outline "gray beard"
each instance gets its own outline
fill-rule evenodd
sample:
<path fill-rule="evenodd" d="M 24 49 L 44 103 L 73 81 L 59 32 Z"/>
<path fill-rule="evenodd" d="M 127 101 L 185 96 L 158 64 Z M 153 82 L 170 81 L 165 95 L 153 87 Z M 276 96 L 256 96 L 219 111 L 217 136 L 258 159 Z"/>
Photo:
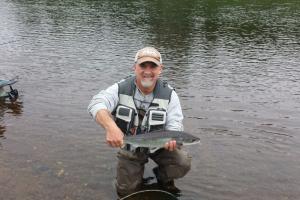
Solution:
<path fill-rule="evenodd" d="M 151 81 L 143 81 L 142 79 L 141 84 L 144 88 L 149 88 L 154 85 L 152 84 L 155 82 Z"/>

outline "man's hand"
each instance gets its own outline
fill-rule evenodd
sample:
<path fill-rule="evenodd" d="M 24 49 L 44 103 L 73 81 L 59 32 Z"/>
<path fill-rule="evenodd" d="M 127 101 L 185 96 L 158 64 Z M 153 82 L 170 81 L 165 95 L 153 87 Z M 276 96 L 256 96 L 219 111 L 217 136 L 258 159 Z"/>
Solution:
<path fill-rule="evenodd" d="M 110 127 L 110 128 L 106 130 L 106 140 L 109 145 L 113 147 L 122 147 L 123 145 L 123 139 L 124 135 L 122 131 L 116 126 L 114 126 Z"/>
<path fill-rule="evenodd" d="M 116 124 L 112 118 L 108 110 L 103 109 L 98 111 L 96 116 L 96 120 L 106 131 L 106 141 L 110 146 L 115 147 L 122 147 L 123 143 L 123 139 L 124 135 L 122 131 L 120 129 Z"/>
<path fill-rule="evenodd" d="M 172 140 L 168 142 L 164 145 L 165 149 L 166 149 L 170 151 L 174 151 L 176 148 L 176 140 Z"/>

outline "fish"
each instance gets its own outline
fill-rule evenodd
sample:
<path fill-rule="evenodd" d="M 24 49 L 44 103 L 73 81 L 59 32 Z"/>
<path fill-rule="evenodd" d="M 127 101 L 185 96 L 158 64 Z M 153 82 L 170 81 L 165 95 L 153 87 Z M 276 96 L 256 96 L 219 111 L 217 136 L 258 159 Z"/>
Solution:
<path fill-rule="evenodd" d="M 176 131 L 166 130 L 164 131 L 155 131 L 147 133 L 135 135 L 126 136 L 122 139 L 124 139 L 124 144 L 129 144 L 136 148 L 138 147 L 151 148 L 163 148 L 166 142 L 168 142 L 172 140 L 176 140 L 176 145 L 190 145 L 200 143 L 200 138 L 197 137 L 189 133 L 181 131 Z"/>

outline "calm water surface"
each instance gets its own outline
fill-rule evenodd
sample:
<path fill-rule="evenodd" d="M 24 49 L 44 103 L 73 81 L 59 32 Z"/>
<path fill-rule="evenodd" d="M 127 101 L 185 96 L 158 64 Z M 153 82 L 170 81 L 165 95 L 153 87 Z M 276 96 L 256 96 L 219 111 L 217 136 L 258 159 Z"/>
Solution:
<path fill-rule="evenodd" d="M 20 98 L 16 103 L 0 102 L 0 199 L 28 199 L 32 200 L 73 199 L 109 200 L 117 198 L 112 181 L 115 176 L 116 150 L 105 145 L 104 132 L 88 115 L 86 109 L 92 95 L 132 73 L 133 58 L 137 50 L 147 45 L 155 46 L 162 52 L 165 66 L 164 76 L 180 95 L 185 118 L 185 130 L 199 136 L 203 144 L 188 149 L 194 158 L 191 173 L 176 182 L 182 193 L 181 200 L 216 199 L 269 199 L 276 200 L 300 198 L 300 68 L 300 3 L 296 0 L 282 1 L 278 0 L 248 1 L 172 0 L 106 1 L 2 0 L 0 6 L 0 78 L 11 78 L 17 74 L 20 78 L 15 87 L 20 91 Z M 146 171 L 146 176 L 151 176 L 151 162 Z"/>

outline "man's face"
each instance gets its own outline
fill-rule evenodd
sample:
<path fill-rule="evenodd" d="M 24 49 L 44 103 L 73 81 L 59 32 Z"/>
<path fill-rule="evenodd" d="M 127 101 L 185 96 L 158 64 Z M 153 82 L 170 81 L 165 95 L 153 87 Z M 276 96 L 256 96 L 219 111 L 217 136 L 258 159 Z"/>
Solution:
<path fill-rule="evenodd" d="M 138 85 L 143 87 L 146 88 L 150 88 L 154 86 L 155 85 L 158 78 L 162 71 L 162 65 L 157 66 L 155 63 L 151 62 L 143 62 L 145 63 L 137 64 L 136 64 L 134 69 L 135 71 L 136 78 Z"/>

